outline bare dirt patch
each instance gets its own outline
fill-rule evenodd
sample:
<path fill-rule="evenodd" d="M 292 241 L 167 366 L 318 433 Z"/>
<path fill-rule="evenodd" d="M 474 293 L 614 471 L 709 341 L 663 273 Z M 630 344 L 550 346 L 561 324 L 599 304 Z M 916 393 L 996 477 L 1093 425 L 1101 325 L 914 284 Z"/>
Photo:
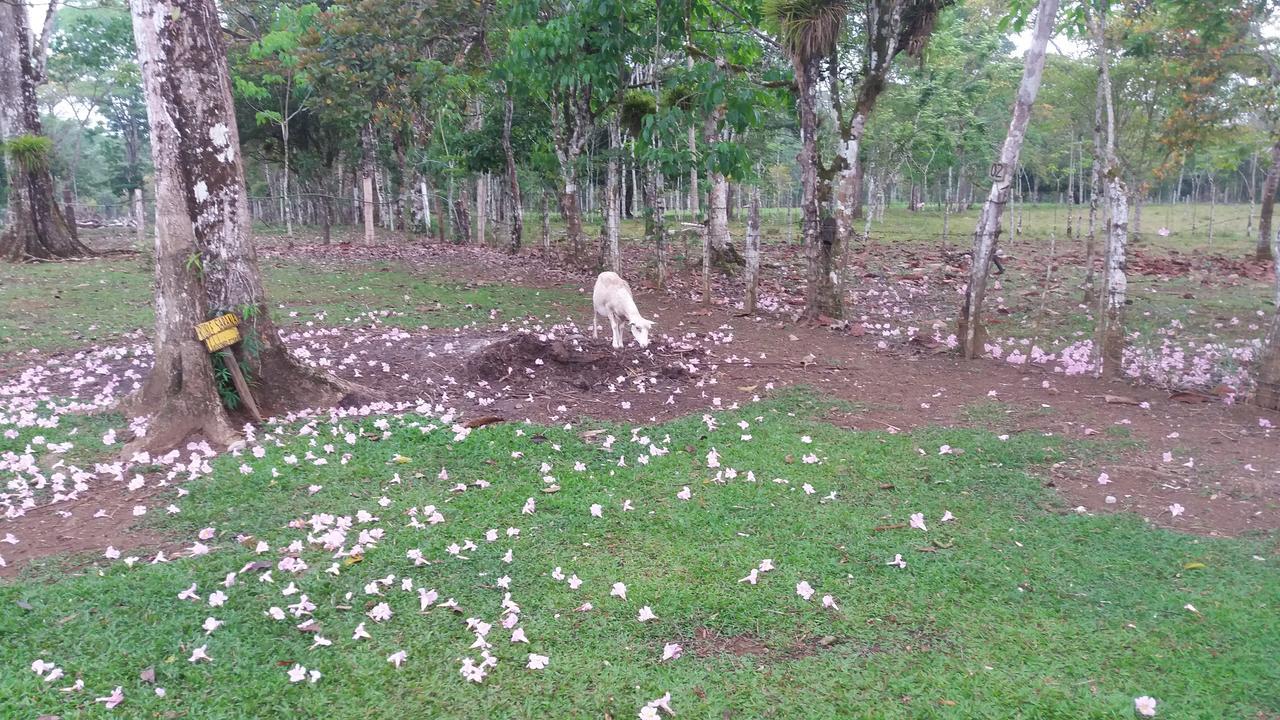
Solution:
<path fill-rule="evenodd" d="M 770 649 L 757 638 L 748 634 L 729 636 L 722 635 L 713 629 L 705 627 L 698 627 L 694 631 L 692 650 L 695 655 L 700 658 L 705 658 L 728 654 L 740 657 L 745 656 L 764 656 L 770 654 Z"/>
<path fill-rule="evenodd" d="M 496 340 L 475 352 L 465 363 L 464 370 L 469 378 L 490 383 L 503 383 L 514 377 L 518 381 L 541 376 L 544 383 L 560 383 L 586 392 L 616 381 L 620 378 L 634 378 L 641 375 L 677 381 L 690 377 L 692 372 L 682 359 L 664 363 L 662 358 L 635 348 L 614 349 L 597 342 L 560 339 L 532 333 L 517 333 Z"/>

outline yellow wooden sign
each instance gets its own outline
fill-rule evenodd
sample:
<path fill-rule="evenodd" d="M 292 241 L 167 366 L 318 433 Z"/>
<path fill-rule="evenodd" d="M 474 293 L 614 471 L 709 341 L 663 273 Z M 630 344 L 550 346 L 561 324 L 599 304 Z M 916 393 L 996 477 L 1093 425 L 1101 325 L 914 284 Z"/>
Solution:
<path fill-rule="evenodd" d="M 208 351 L 212 353 L 232 345 L 240 341 L 241 337 L 238 329 L 239 319 L 233 314 L 229 313 L 195 326 L 197 338 L 205 343 Z"/>

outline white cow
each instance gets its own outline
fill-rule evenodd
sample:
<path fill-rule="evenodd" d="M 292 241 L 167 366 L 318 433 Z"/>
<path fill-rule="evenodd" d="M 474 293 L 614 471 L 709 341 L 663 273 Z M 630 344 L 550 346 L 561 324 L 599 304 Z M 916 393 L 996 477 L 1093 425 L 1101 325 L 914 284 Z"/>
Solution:
<path fill-rule="evenodd" d="M 646 347 L 649 343 L 649 331 L 653 323 L 640 315 L 627 282 L 616 273 L 607 271 L 600 274 L 595 284 L 593 294 L 593 338 L 598 337 L 598 316 L 605 316 L 611 324 L 613 335 L 612 344 L 614 348 L 622 348 L 624 344 L 622 333 L 622 326 L 624 322 L 629 326 L 633 336 L 640 347 Z"/>

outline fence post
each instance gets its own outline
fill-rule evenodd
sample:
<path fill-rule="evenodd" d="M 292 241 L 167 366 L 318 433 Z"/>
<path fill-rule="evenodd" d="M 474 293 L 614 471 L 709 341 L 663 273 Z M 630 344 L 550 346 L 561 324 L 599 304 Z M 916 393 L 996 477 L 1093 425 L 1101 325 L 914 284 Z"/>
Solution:
<path fill-rule="evenodd" d="M 145 250 L 147 245 L 146 240 L 146 223 L 143 197 L 141 188 L 135 188 L 133 195 L 134 205 L 134 211 L 136 230 L 136 239 L 140 250 Z"/>
<path fill-rule="evenodd" d="M 64 184 L 62 189 L 64 209 L 64 215 L 71 235 L 73 239 L 79 240 L 78 233 L 78 229 L 73 194 L 70 184 Z"/>

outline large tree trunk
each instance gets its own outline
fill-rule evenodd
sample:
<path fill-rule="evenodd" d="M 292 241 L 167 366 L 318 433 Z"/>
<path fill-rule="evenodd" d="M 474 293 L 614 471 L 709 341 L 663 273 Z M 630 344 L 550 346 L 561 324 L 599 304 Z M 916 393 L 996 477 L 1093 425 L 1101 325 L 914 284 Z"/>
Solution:
<path fill-rule="evenodd" d="M 0 3 L 0 144 L 18 142 L 22 148 L 11 148 L 5 159 L 9 188 L 8 204 L 0 237 L 0 259 L 12 260 L 65 258 L 92 255 L 91 251 L 76 239 L 57 202 L 54 183 L 49 168 L 51 144 L 43 137 L 37 103 L 36 90 L 43 61 L 43 49 L 34 57 L 30 42 L 26 2 L 15 1 Z"/>
<path fill-rule="evenodd" d="M 1257 260 L 1264 261 L 1277 258 L 1273 248 L 1273 242 L 1275 233 L 1272 228 L 1274 209 L 1278 185 L 1280 185 L 1280 138 L 1277 138 L 1271 149 L 1271 166 L 1264 181 L 1255 255 Z"/>
<path fill-rule="evenodd" d="M 218 22 L 211 8 L 169 7 L 146 0 L 131 0 L 133 25 L 151 125 L 151 146 L 156 173 L 155 282 L 156 333 L 154 366 L 140 392 L 129 400 L 129 414 L 148 416 L 148 434 L 134 443 L 134 448 L 162 450 L 177 444 L 195 431 L 224 446 L 237 437 L 218 395 L 207 350 L 195 337 L 193 326 L 209 318 L 201 267 L 190 261 L 201 256 L 192 215 L 204 216 L 197 204 L 208 202 L 207 184 L 204 169 L 185 165 L 190 153 L 213 139 L 209 135 L 213 123 L 201 120 L 198 127 L 191 126 L 188 113 L 198 114 L 205 107 L 188 107 L 184 95 L 202 90 L 189 83 L 191 75 L 199 75 L 200 65 L 218 52 L 208 39 L 219 37 Z M 218 135 L 220 153 L 230 136 L 223 125 Z M 215 175 L 221 179 L 228 171 L 214 166 Z M 200 199 L 196 201 L 194 185 L 201 183 Z M 223 164 L 223 155 L 210 163 Z M 171 13 L 179 13 L 177 21 L 171 20 Z"/>
<path fill-rule="evenodd" d="M 150 120 L 157 189 L 156 274 L 156 363 L 142 391 L 129 402 L 131 413 L 148 415 L 150 432 L 138 445 L 150 449 L 170 448 L 192 432 L 202 432 L 215 442 L 226 443 L 234 434 L 215 387 L 209 357 L 194 335 L 193 326 L 213 315 L 232 311 L 241 317 L 241 334 L 256 341 L 256 351 L 244 353 L 260 406 L 270 410 L 328 405 L 356 388 L 298 365 L 289 355 L 272 323 L 250 235 L 250 221 L 225 52 L 216 8 L 212 0 L 183 0 L 170 4 L 133 0 L 131 7 Z"/>
<path fill-rule="evenodd" d="M 752 315 L 756 312 L 760 264 L 760 189 L 758 185 L 751 185 L 745 245 L 746 274 L 746 294 L 744 304 L 744 309 L 747 314 Z"/>
<path fill-rule="evenodd" d="M 1256 386 L 1255 403 L 1263 408 L 1280 411 L 1280 261 L 1275 266 L 1275 283 L 1273 297 L 1273 314 L 1270 328 L 1265 337 L 1255 373 Z M 1280 259 L 1280 235 L 1272 234 L 1270 239 L 1272 256 Z"/>
<path fill-rule="evenodd" d="M 802 145 L 798 158 L 800 168 L 802 191 L 801 203 L 802 215 L 801 237 L 806 251 L 807 266 L 805 304 L 802 319 L 813 321 L 824 315 L 840 314 L 840 296 L 835 287 L 830 274 L 833 266 L 831 242 L 823 242 L 818 192 L 816 88 L 817 60 L 797 64 L 796 76 Z"/>
<path fill-rule="evenodd" d="M 985 345 L 985 331 L 981 323 L 981 313 L 991 261 L 995 254 L 1000 230 L 1000 217 L 1009 198 L 1011 185 L 1033 106 L 1043 75 L 1046 46 L 1052 33 L 1059 0 L 1039 0 L 1033 41 L 1024 58 L 1024 71 L 1014 105 L 1011 122 L 998 162 L 992 168 L 993 185 L 981 212 L 974 236 L 968 284 L 959 318 L 957 335 L 960 340 L 962 355 L 971 360 L 980 355 Z"/>
<path fill-rule="evenodd" d="M 517 166 L 512 141 L 512 130 L 514 103 L 508 84 L 505 88 L 502 142 L 506 165 L 506 177 L 511 208 L 511 218 L 508 251 L 513 254 L 518 253 L 521 247 L 524 221 L 521 191 L 518 179 Z"/>

